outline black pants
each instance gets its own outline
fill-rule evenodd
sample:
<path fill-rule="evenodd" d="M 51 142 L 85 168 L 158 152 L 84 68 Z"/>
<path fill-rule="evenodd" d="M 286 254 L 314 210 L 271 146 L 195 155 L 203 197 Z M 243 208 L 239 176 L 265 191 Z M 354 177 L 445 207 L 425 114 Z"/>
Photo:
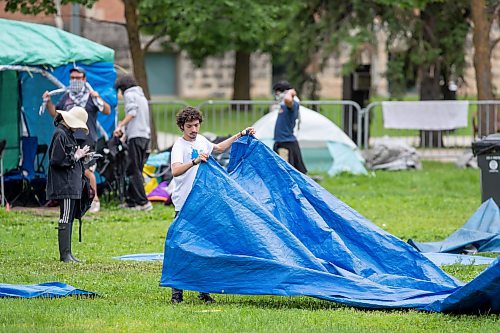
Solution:
<path fill-rule="evenodd" d="M 128 155 L 129 163 L 127 169 L 128 185 L 126 193 L 126 201 L 129 206 L 145 205 L 148 201 L 144 188 L 144 179 L 142 175 L 143 168 L 147 158 L 147 151 L 150 140 L 145 138 L 133 138 L 128 141 Z"/>
<path fill-rule="evenodd" d="M 301 152 L 298 141 L 291 141 L 289 142 L 275 142 L 273 148 L 274 151 L 283 158 L 296 169 L 302 173 L 307 174 L 307 169 L 303 160 Z"/>
<path fill-rule="evenodd" d="M 75 211 L 76 203 L 78 200 L 74 199 L 70 199 L 69 198 L 65 199 L 61 199 L 59 200 L 60 204 L 60 214 L 59 223 L 72 223 L 74 219 L 75 215 Z"/>

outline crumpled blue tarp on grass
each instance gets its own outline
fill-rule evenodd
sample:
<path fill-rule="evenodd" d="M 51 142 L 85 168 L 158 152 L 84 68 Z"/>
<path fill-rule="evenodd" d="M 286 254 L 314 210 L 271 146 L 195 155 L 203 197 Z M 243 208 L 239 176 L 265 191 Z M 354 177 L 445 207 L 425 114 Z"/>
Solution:
<path fill-rule="evenodd" d="M 61 282 L 48 282 L 48 283 L 25 285 L 17 284 L 10 284 L 0 283 L 0 297 L 8 297 L 31 298 L 43 297 L 48 298 L 54 298 L 78 295 L 88 296 L 92 297 L 98 295 L 93 292 L 79 289 Z"/>
<path fill-rule="evenodd" d="M 256 295 L 304 295 L 337 302 L 351 306 L 369 308 L 411 308 L 430 311 L 475 312 L 487 309 L 495 313 L 500 312 L 499 296 L 500 286 L 500 262 L 498 258 L 478 277 L 466 285 L 447 274 L 408 244 L 379 228 L 310 179 L 297 171 L 258 140 L 243 137 L 233 144 L 228 168 L 229 174 L 212 159 L 200 166 L 190 195 L 168 231 L 160 286 L 205 292 Z"/>
<path fill-rule="evenodd" d="M 444 253 L 423 253 L 424 257 L 425 256 L 435 264 L 439 266 L 450 265 L 456 265 L 454 264 L 463 265 L 488 265 L 492 263 L 496 258 L 493 258 L 475 255 L 454 254 Z"/>
<path fill-rule="evenodd" d="M 432 253 L 430 252 L 451 253 L 461 253 L 469 246 L 473 246 L 479 252 L 500 252 L 500 210 L 498 206 L 492 198 L 482 204 L 467 222 L 467 223 L 453 233 L 443 241 L 437 242 L 420 243 L 411 239 L 407 242 L 421 252 Z"/>
<path fill-rule="evenodd" d="M 118 260 L 131 261 L 156 261 L 163 260 L 165 254 L 161 253 L 142 253 L 140 254 L 131 254 L 114 257 L 112 258 Z"/>

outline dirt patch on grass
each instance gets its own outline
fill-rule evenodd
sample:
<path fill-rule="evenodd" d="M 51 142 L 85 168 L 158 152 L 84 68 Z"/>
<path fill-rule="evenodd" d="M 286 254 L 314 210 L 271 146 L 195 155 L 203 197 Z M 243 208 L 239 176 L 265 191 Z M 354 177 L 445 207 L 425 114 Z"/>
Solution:
<path fill-rule="evenodd" d="M 11 211 L 18 211 L 30 213 L 36 216 L 57 216 L 59 213 L 59 207 L 27 207 L 17 206 L 11 208 Z"/>

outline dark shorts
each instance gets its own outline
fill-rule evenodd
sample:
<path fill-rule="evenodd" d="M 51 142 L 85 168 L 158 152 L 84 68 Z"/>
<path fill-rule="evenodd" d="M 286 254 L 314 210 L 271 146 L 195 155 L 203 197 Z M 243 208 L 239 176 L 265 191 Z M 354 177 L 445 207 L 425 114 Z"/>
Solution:
<path fill-rule="evenodd" d="M 288 162 L 299 171 L 305 174 L 307 173 L 306 167 L 302 157 L 301 151 L 299 145 L 297 141 L 291 141 L 289 142 L 275 142 L 273 148 L 274 151 Z"/>

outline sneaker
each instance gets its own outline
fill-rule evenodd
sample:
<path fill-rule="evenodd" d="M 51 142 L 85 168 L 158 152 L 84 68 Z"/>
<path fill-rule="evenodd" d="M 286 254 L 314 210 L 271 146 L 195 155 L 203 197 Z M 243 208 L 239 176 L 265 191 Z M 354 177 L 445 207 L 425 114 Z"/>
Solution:
<path fill-rule="evenodd" d="M 136 209 L 136 206 L 131 206 L 127 203 L 126 202 L 121 204 L 118 207 L 121 209 Z"/>
<path fill-rule="evenodd" d="M 216 303 L 215 299 L 214 299 L 207 293 L 201 293 L 198 295 L 198 299 L 208 304 Z"/>
<path fill-rule="evenodd" d="M 172 292 L 171 303 L 174 304 L 178 304 L 182 302 L 183 302 L 183 290 L 177 289 L 172 288 Z"/>
<path fill-rule="evenodd" d="M 91 205 L 91 206 L 88 211 L 90 213 L 96 213 L 100 211 L 100 201 L 94 200 Z"/>
<path fill-rule="evenodd" d="M 138 205 L 134 207 L 134 209 L 142 211 L 150 211 L 154 208 L 153 207 L 152 203 L 148 201 L 146 204 L 142 205 Z"/>

